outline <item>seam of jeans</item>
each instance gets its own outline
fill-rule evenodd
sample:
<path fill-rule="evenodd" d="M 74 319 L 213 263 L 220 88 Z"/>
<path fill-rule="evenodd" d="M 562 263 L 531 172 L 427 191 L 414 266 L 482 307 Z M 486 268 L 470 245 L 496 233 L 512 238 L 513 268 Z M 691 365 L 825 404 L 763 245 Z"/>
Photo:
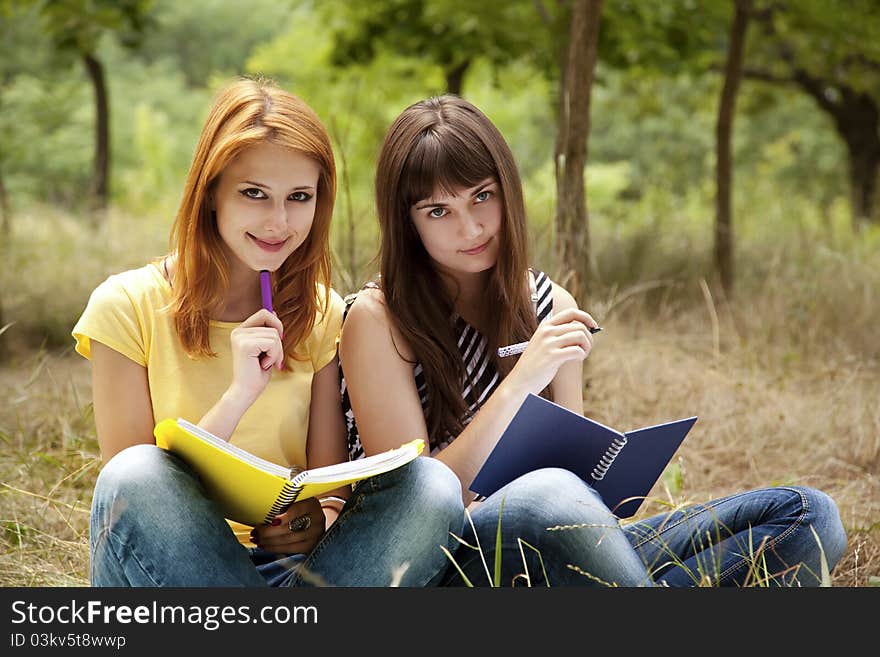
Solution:
<path fill-rule="evenodd" d="M 103 539 L 106 540 L 107 529 L 102 529 L 96 533 L 93 529 L 90 529 L 94 547 L 90 549 L 90 585 L 94 585 L 96 572 L 96 561 L 94 557 Z"/>
<path fill-rule="evenodd" d="M 774 547 L 783 542 L 800 526 L 809 510 L 809 504 L 808 499 L 801 490 L 793 487 L 781 486 L 772 488 L 776 490 L 787 490 L 798 494 L 801 499 L 802 510 L 800 515 L 792 524 L 776 537 L 764 545 L 763 549 Z M 714 500 L 710 503 L 703 503 L 699 512 L 693 515 L 684 514 L 679 520 L 666 526 L 661 530 L 656 531 L 653 535 L 644 538 L 632 546 L 636 549 L 673 528 L 685 521 L 709 510 L 728 500 L 755 491 L 746 491 Z M 717 577 L 719 582 L 746 564 L 746 560 L 744 556 L 739 562 L 729 567 Z M 770 490 L 768 488 L 754 490 Z"/>
<path fill-rule="evenodd" d="M 695 504 L 682 510 L 682 516 L 674 522 L 662 525 L 662 529 L 654 530 L 649 536 L 640 536 L 639 542 L 631 543 L 635 549 L 637 549 L 673 528 L 677 527 L 684 522 L 710 510 L 729 500 L 743 495 L 761 490 L 770 490 L 770 488 L 762 488 L 742 492 L 716 499 L 709 502 Z M 800 493 L 797 489 L 786 487 L 772 487 L 776 490 L 791 490 Z M 683 513 L 696 507 L 700 507 L 699 511 L 693 514 Z M 632 525 L 638 528 L 638 521 Z M 670 515 L 675 512 L 670 512 Z"/>
<path fill-rule="evenodd" d="M 304 568 L 308 571 L 308 565 L 311 560 L 322 552 L 331 539 L 332 535 L 339 532 L 337 528 L 341 526 L 351 514 L 357 511 L 362 505 L 364 495 L 355 493 L 345 504 L 343 511 L 321 538 L 313 550 L 308 554 L 306 558 L 295 570 L 292 574 L 290 582 L 290 586 L 296 586 L 302 583 L 303 579 L 300 575 L 300 571 Z"/>
<path fill-rule="evenodd" d="M 795 493 L 800 497 L 802 510 L 799 516 L 793 523 L 777 536 L 763 545 L 760 549 L 756 556 L 769 548 L 774 548 L 783 542 L 788 538 L 799 528 L 809 511 L 809 501 L 802 491 L 798 489 L 790 487 L 777 487 L 777 488 L 790 491 Z M 719 583 L 734 572 L 742 568 L 748 562 L 745 556 L 738 563 L 734 564 L 720 574 L 718 579 Z"/>
<path fill-rule="evenodd" d="M 120 537 L 113 532 L 111 528 L 108 528 L 99 534 L 99 540 L 102 533 L 108 538 L 107 543 L 120 566 L 123 564 L 123 560 L 119 552 L 116 548 L 116 541 L 121 545 L 125 544 Z M 132 543 L 132 547 L 129 551 L 132 559 L 138 566 L 144 574 L 152 583 L 153 588 L 162 586 L 145 567 L 144 564 L 134 551 L 134 543 Z M 128 585 L 132 586 L 130 580 Z"/>
<path fill-rule="evenodd" d="M 699 504 L 702 508 L 696 514 L 690 515 L 683 514 L 681 518 L 671 523 L 662 525 L 662 529 L 653 530 L 650 536 L 641 536 L 641 540 L 632 544 L 633 548 L 637 550 L 644 545 L 652 541 L 655 537 L 659 537 L 666 532 L 673 528 L 677 527 L 687 520 L 705 512 L 713 508 L 726 498 L 721 498 L 713 504 L 705 503 Z M 638 528 L 638 522 L 634 524 Z"/>

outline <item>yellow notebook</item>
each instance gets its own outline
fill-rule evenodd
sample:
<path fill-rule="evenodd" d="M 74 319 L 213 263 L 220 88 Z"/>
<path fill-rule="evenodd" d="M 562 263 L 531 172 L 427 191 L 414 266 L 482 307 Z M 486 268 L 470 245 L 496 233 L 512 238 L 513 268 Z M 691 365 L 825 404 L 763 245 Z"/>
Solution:
<path fill-rule="evenodd" d="M 417 439 L 391 450 L 360 459 L 293 473 L 290 469 L 258 457 L 185 420 L 168 418 L 157 424 L 154 433 L 158 446 L 174 453 L 190 465 L 199 476 L 209 496 L 217 502 L 227 519 L 253 526 L 269 522 L 298 499 L 306 499 L 402 466 L 419 456 L 424 447 L 424 440 Z"/>

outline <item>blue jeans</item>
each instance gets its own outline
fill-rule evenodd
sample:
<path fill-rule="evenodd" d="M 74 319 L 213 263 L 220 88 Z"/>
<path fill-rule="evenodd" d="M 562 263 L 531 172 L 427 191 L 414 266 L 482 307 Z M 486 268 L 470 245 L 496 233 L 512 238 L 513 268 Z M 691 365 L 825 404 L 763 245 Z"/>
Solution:
<path fill-rule="evenodd" d="M 448 586 L 464 584 L 459 568 L 473 585 L 487 585 L 493 580 L 496 554 L 501 560 L 500 586 L 521 584 L 563 586 L 652 586 L 656 583 L 670 586 L 770 584 L 774 585 L 814 586 L 820 583 L 820 542 L 829 568 L 833 568 L 846 549 L 846 538 L 834 500 L 817 490 L 799 487 L 776 487 L 745 492 L 621 526 L 591 487 L 567 470 L 548 468 L 530 472 L 497 491 L 471 513 L 474 529 L 466 525 L 464 538 L 470 545 L 459 546 L 454 554 L 456 565 L 449 568 L 441 583 Z M 500 555 L 495 548 L 499 516 L 501 520 Z M 478 541 L 481 551 L 471 548 Z"/>
<path fill-rule="evenodd" d="M 780 486 L 746 491 L 629 524 L 624 529 L 633 546 L 656 580 L 670 586 L 695 586 L 700 584 L 718 586 L 819 586 L 822 582 L 821 560 L 823 556 L 830 571 L 846 551 L 847 539 L 835 502 L 826 494 L 813 488 Z"/>
<path fill-rule="evenodd" d="M 205 496 L 196 476 L 176 457 L 152 445 L 136 445 L 116 454 L 99 473 L 93 496 L 90 529 L 90 578 L 93 586 L 307 586 L 312 585 L 349 586 L 425 586 L 437 583 L 448 563 L 440 545 L 452 549 L 458 544 L 451 534 L 461 535 L 463 518 L 460 485 L 453 472 L 437 460 L 421 456 L 402 468 L 360 482 L 339 516 L 309 555 L 281 555 L 242 546 L 212 501 Z"/>

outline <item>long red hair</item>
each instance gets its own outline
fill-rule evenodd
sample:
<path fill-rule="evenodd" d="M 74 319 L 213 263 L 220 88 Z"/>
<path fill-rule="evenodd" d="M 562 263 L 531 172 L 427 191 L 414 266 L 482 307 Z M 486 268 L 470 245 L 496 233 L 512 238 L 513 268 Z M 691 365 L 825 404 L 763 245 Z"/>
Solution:
<path fill-rule="evenodd" d="M 313 328 L 317 311 L 326 312 L 329 307 L 330 275 L 329 227 L 336 191 L 335 161 L 327 131 L 316 114 L 305 102 L 266 79 L 239 78 L 225 86 L 217 95 L 200 135 L 171 234 L 171 250 L 176 256 L 171 307 L 176 330 L 185 350 L 192 356 L 214 356 L 209 341 L 210 314 L 224 300 L 229 284 L 228 266 L 222 243 L 210 205 L 210 194 L 225 167 L 241 152 L 252 145 L 268 142 L 291 149 L 313 159 L 320 167 L 314 220 L 306 240 L 273 274 L 274 308 L 284 326 L 283 345 L 287 356 L 302 359 L 295 351 Z M 319 285 L 323 286 L 323 295 L 318 295 Z"/>

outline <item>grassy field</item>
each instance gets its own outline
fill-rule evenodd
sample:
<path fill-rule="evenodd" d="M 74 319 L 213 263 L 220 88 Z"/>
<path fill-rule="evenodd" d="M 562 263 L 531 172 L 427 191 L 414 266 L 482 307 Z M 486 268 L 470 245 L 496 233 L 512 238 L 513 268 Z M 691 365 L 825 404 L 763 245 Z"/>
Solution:
<path fill-rule="evenodd" d="M 848 551 L 831 576 L 833 587 L 880 585 L 880 319 L 880 236 L 876 231 L 846 240 L 756 239 L 739 251 L 737 299 L 724 301 L 699 275 L 668 273 L 673 265 L 616 286 L 604 285 L 588 307 L 603 326 L 585 372 L 585 413 L 600 421 L 625 430 L 694 414 L 700 418 L 639 516 L 753 487 L 793 484 L 821 487 L 837 501 L 849 539 Z M 28 231 L 28 242 L 15 241 L 0 283 L 6 291 L 14 279 L 32 285 L 4 298 L 8 321 L 16 321 L 2 336 L 8 359 L 0 368 L 0 483 L 0 521 L 3 529 L 0 556 L 0 586 L 78 586 L 88 584 L 88 511 L 92 487 L 100 466 L 91 412 L 89 367 L 65 337 L 95 284 L 113 271 L 138 264 L 152 248 L 157 254 L 164 246 L 164 231 L 112 220 L 104 245 L 114 244 L 110 256 L 78 238 L 68 222 L 62 220 Z M 46 268 L 33 264 L 33 253 L 60 236 L 74 242 Z M 626 280 L 625 272 L 615 272 L 605 264 L 607 280 Z M 41 287 L 55 284 L 51 305 Z"/>

